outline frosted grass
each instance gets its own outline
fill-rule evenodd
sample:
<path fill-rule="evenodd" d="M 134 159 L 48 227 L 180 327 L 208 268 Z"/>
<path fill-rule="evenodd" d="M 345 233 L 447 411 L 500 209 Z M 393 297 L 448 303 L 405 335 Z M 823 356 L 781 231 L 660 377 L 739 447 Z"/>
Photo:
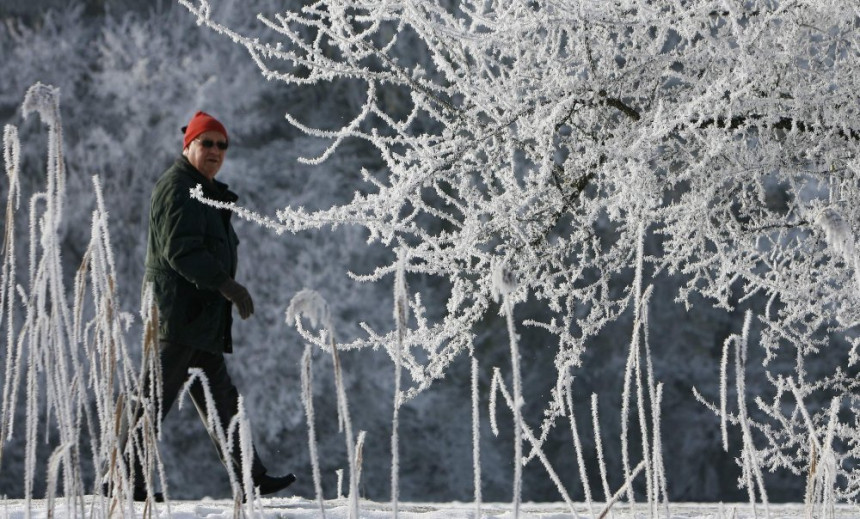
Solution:
<path fill-rule="evenodd" d="M 302 399 L 305 410 L 308 432 L 308 442 L 315 495 L 319 504 L 321 517 L 325 519 L 325 512 L 323 495 L 321 483 L 321 477 L 315 423 L 315 416 L 313 403 L 312 346 L 307 344 L 302 357 L 301 384 L 302 382 Z"/>
<path fill-rule="evenodd" d="M 45 190 L 32 195 L 28 204 L 29 216 L 28 281 L 25 288 L 15 280 L 15 214 L 21 203 L 18 182 L 20 146 L 18 130 L 8 125 L 4 132 L 4 158 L 10 184 L 5 231 L 2 298 L 7 350 L 0 435 L 9 440 L 15 433 L 14 417 L 19 398 L 19 388 L 24 390 L 25 426 L 25 461 L 22 473 L 25 485 L 25 515 L 30 516 L 38 446 L 55 433 L 58 439 L 46 463 L 47 500 L 51 508 L 69 514 L 102 516 L 131 510 L 130 491 L 133 479 L 122 457 L 138 451 L 150 471 L 157 470 L 166 489 L 155 439 L 160 429 L 154 410 L 160 407 L 160 402 L 134 398 L 154 372 L 137 368 L 124 340 L 131 316 L 120 309 L 116 294 L 117 277 L 101 183 L 97 176 L 91 178 L 96 205 L 91 215 L 91 236 L 70 292 L 63 273 L 60 242 L 64 216 L 65 172 L 62 125 L 59 110 L 59 89 L 38 83 L 29 89 L 22 106 L 25 115 L 37 113 L 48 130 Z M 82 468 L 87 463 L 103 474 L 105 482 L 114 489 L 108 500 L 85 512 Z M 151 311 L 141 309 L 145 330 L 150 330 Z M 154 478 L 146 473 L 143 482 L 151 496 Z M 126 426 L 139 409 L 143 418 L 132 427 Z M 24 319 L 19 325 L 12 320 L 22 306 Z M 84 460 L 84 441 L 92 459 Z M 145 347 L 144 363 L 153 353 Z M 45 440 L 38 440 L 42 428 Z"/>
<path fill-rule="evenodd" d="M 472 428 L 473 476 L 475 517 L 481 517 L 482 497 L 482 479 L 480 447 L 480 409 L 479 386 L 479 365 L 477 359 L 471 357 L 471 391 L 472 413 Z"/>
<path fill-rule="evenodd" d="M 583 490 L 586 502 L 591 516 L 595 516 L 593 508 L 591 491 L 583 455 L 583 451 L 575 417 L 573 399 L 570 379 L 568 379 L 565 390 L 566 401 L 568 408 L 570 425 L 574 446 L 579 477 Z"/>
<path fill-rule="evenodd" d="M 357 458 L 363 443 L 364 432 L 359 433 L 359 445 L 355 444 L 345 388 L 343 382 L 343 374 L 337 345 L 334 338 L 334 330 L 328 305 L 322 296 L 317 292 L 304 288 L 293 297 L 286 311 L 286 320 L 288 324 L 295 325 L 299 332 L 304 334 L 301 322 L 301 317 L 306 317 L 310 322 L 312 326 L 322 325 L 324 329 L 322 334 L 318 339 L 305 334 L 305 337 L 321 347 L 326 348 L 331 355 L 334 372 L 335 387 L 337 398 L 338 424 L 345 440 L 350 474 L 349 481 L 350 518 L 357 519 L 359 516 L 359 509 L 358 482 L 360 471 L 360 462 Z M 339 494 L 341 486 L 339 474 L 338 489 Z"/>
<path fill-rule="evenodd" d="M 745 503 L 687 503 L 675 505 L 671 518 L 676 519 L 752 519 L 756 517 Z M 196 519 L 202 517 L 213 519 L 230 519 L 234 518 L 233 503 L 227 500 L 207 500 L 203 501 L 180 501 L 174 502 L 169 516 L 157 507 L 151 515 L 155 518 Z M 274 519 L 288 517 L 292 519 L 313 519 L 319 517 L 319 511 L 315 500 L 296 497 L 284 498 L 264 498 L 265 506 L 263 513 L 256 516 L 262 519 Z M 460 519 L 471 516 L 471 504 L 452 502 L 409 503 L 403 501 L 401 508 L 403 514 L 415 519 Z M 571 517 L 569 510 L 563 503 L 523 503 L 523 514 L 534 519 L 563 519 Z M 361 505 L 363 516 L 368 519 L 385 519 L 391 517 L 391 504 L 363 500 Z M 792 504 L 773 504 L 772 519 L 806 519 L 803 505 Z M 325 502 L 326 518 L 343 519 L 348 518 L 348 505 L 342 500 L 332 499 Z M 487 502 L 484 517 L 488 519 L 502 519 L 509 516 L 510 503 Z M 0 503 L 0 517 L 23 517 L 23 500 L 6 500 Z M 637 519 L 647 515 L 647 504 L 640 504 L 627 510 L 613 512 L 616 519 Z M 856 506 L 839 505 L 835 508 L 833 519 L 852 519 L 857 516 Z M 34 507 L 32 519 L 47 519 L 46 501 L 38 500 Z M 126 517 L 144 518 L 143 507 L 139 505 L 135 508 L 135 515 L 126 515 Z M 58 519 L 69 518 L 61 510 L 53 516 Z M 586 507 L 582 504 L 577 511 L 582 514 L 588 513 Z M 92 498 L 86 497 L 86 505 L 92 504 Z"/>
<path fill-rule="evenodd" d="M 406 281 L 406 257 L 402 251 L 398 258 L 397 269 L 395 274 L 394 293 L 394 310 L 393 315 L 397 329 L 397 340 L 395 344 L 394 363 L 395 368 L 391 448 L 392 465 L 391 470 L 391 493 L 393 516 L 398 518 L 399 482 L 399 413 L 401 405 L 402 365 L 402 357 L 408 317 L 408 289 Z"/>

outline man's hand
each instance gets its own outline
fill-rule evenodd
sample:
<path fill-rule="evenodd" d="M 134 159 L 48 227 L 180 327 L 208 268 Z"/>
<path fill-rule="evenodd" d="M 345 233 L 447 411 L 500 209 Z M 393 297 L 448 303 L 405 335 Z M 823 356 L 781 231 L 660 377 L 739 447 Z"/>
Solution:
<path fill-rule="evenodd" d="M 218 288 L 219 292 L 226 298 L 235 304 L 240 316 L 243 320 L 248 318 L 254 311 L 252 298 L 246 288 L 232 279 L 227 278 Z"/>

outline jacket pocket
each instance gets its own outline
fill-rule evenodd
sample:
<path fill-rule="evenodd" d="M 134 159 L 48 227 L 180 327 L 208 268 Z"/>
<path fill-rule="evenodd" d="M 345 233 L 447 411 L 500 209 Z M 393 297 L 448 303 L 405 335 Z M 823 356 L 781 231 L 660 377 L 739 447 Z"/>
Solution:
<path fill-rule="evenodd" d="M 183 324 L 179 318 L 179 311 L 185 307 L 185 303 L 179 293 L 178 286 L 178 280 L 175 276 L 165 272 L 158 272 L 154 273 L 147 273 L 147 277 L 152 283 L 153 291 L 153 295 L 159 314 L 159 333 L 162 338 L 172 339 Z"/>
<path fill-rule="evenodd" d="M 199 290 L 192 290 L 187 297 L 187 303 L 185 311 L 185 324 L 190 324 L 196 321 L 205 321 L 206 315 L 211 313 L 216 296 L 214 292 Z"/>

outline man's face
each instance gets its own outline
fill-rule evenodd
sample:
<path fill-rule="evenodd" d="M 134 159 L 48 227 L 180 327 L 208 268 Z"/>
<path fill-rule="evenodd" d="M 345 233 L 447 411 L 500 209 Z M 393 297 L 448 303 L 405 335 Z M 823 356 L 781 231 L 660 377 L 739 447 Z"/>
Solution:
<path fill-rule="evenodd" d="M 220 149 L 219 144 L 223 146 L 227 144 L 227 139 L 222 133 L 215 131 L 208 131 L 201 134 L 193 140 L 183 152 L 183 153 L 192 165 L 206 177 L 210 180 L 214 178 L 220 169 L 226 154 L 226 149 Z M 210 143 L 209 147 L 203 146 Z"/>

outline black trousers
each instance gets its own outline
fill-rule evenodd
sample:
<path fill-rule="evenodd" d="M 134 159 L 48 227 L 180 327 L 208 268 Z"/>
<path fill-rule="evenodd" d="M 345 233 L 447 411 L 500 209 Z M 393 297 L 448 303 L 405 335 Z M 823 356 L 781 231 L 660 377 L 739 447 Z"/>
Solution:
<path fill-rule="evenodd" d="M 163 422 L 189 377 L 189 368 L 200 368 L 206 377 L 221 428 L 226 435 L 230 422 L 238 411 L 238 402 L 239 394 L 229 375 L 223 354 L 219 353 L 212 353 L 169 342 L 160 342 L 160 353 L 162 384 L 162 397 L 161 418 Z M 213 431 L 210 436 L 224 464 L 233 463 L 237 477 L 241 478 L 241 451 L 239 447 L 239 435 L 234 433 L 234 442 L 231 454 L 224 452 Z M 197 378 L 190 387 L 189 393 L 208 431 L 208 412 L 203 384 Z M 256 480 L 267 472 L 255 448 L 253 448 L 252 477 Z M 137 485 L 142 485 L 143 467 L 137 455 L 133 461 Z M 151 384 L 146 386 L 147 396 L 151 396 Z"/>

